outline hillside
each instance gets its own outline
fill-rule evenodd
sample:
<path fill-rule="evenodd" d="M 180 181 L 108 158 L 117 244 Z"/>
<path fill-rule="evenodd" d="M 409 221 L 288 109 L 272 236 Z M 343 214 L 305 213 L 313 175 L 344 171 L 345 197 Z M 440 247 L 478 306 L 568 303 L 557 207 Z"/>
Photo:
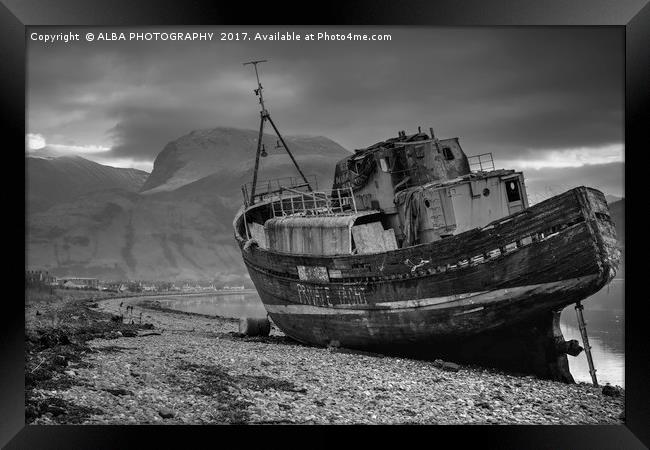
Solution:
<path fill-rule="evenodd" d="M 56 204 L 72 200 L 80 196 L 93 192 L 116 188 L 131 192 L 139 191 L 148 177 L 148 173 L 137 169 L 112 167 L 96 163 L 78 156 L 66 156 L 51 158 L 36 157 L 28 156 L 25 161 L 26 167 L 26 199 L 30 211 L 43 211 Z"/>
<path fill-rule="evenodd" d="M 610 203 L 609 206 L 612 219 L 615 225 L 618 241 L 622 251 L 621 265 L 616 278 L 624 278 L 625 274 L 625 200 L 624 198 L 617 201 Z"/>
<path fill-rule="evenodd" d="M 625 200 L 624 198 L 617 201 L 610 203 L 609 205 L 611 216 L 616 228 L 617 237 L 620 242 L 624 242 L 625 238 Z"/>
<path fill-rule="evenodd" d="M 216 277 L 225 281 L 241 280 L 245 272 L 239 251 L 233 239 L 232 220 L 241 203 L 240 185 L 251 180 L 255 148 L 248 139 L 252 136 L 257 137 L 257 131 L 219 128 L 188 134 L 167 145 L 156 159 L 153 171 L 139 193 L 131 186 L 97 190 L 56 202 L 47 211 L 28 205 L 27 263 L 30 268 L 40 268 L 58 275 L 92 276 L 107 279 L 210 279 Z M 335 162 L 350 153 L 329 139 L 317 137 L 288 137 L 287 141 L 305 173 L 317 175 L 320 188 L 331 186 Z M 271 136 L 265 136 L 264 140 L 269 156 L 261 160 L 260 178 L 298 175 L 289 158 L 278 151 Z"/>

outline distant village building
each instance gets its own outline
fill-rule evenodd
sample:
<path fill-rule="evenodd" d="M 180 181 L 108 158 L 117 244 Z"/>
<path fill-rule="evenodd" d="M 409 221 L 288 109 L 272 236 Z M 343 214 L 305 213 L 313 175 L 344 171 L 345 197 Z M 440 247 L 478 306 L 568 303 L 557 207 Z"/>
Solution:
<path fill-rule="evenodd" d="M 75 288 L 79 289 L 83 288 L 92 289 L 99 289 L 99 280 L 96 278 L 69 277 L 68 277 L 59 278 L 58 282 L 60 286 L 68 288 Z"/>
<path fill-rule="evenodd" d="M 200 288 L 196 286 L 186 282 L 187 283 L 184 283 L 181 290 L 187 292 L 197 292 Z"/>
<path fill-rule="evenodd" d="M 126 289 L 131 292 L 141 292 L 143 291 L 143 287 L 142 282 L 138 281 L 131 281 L 126 284 Z"/>
<path fill-rule="evenodd" d="M 145 292 L 153 292 L 157 291 L 157 290 L 156 286 L 152 284 L 153 285 L 146 284 L 142 284 L 142 291 Z"/>
<path fill-rule="evenodd" d="M 123 292 L 127 290 L 127 288 L 126 284 L 119 282 L 114 282 L 110 283 L 105 283 L 102 289 L 102 290 L 114 292 Z"/>
<path fill-rule="evenodd" d="M 228 285 L 224 286 L 224 290 L 244 290 L 245 287 L 243 286 L 226 286 Z"/>
<path fill-rule="evenodd" d="M 48 285 L 57 285 L 57 277 L 54 276 L 45 271 L 30 270 L 25 272 L 25 280 L 27 285 L 33 285 L 37 284 Z"/>

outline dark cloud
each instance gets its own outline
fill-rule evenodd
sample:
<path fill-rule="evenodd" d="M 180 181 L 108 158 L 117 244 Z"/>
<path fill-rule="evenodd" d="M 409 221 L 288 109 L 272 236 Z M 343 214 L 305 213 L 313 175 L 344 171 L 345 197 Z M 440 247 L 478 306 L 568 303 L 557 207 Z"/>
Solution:
<path fill-rule="evenodd" d="M 193 129 L 222 125 L 256 129 L 258 116 L 252 69 L 240 65 L 245 60 L 264 58 L 271 62 L 260 66 L 267 99 L 275 121 L 285 133 L 326 135 L 352 150 L 394 135 L 397 130 L 433 126 L 440 137 L 459 136 L 469 154 L 491 151 L 502 160 L 532 158 L 542 151 L 581 147 L 597 147 L 623 142 L 624 36 L 620 28 L 381 28 L 358 27 L 351 29 L 316 27 L 295 32 L 342 31 L 392 34 L 390 42 L 104 42 L 45 45 L 29 42 L 28 81 L 29 132 L 43 134 L 49 142 L 65 139 L 78 145 L 108 145 L 115 157 L 152 160 L 165 143 Z M 242 28 L 238 31 L 286 31 L 282 28 L 252 30 Z M 216 28 L 199 30 L 216 32 L 233 30 Z M 164 31 L 182 31 L 172 27 Z"/>

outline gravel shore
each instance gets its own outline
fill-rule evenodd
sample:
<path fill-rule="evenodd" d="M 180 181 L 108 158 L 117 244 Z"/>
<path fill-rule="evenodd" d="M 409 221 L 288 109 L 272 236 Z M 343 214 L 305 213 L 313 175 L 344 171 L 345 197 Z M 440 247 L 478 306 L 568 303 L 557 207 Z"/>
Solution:
<path fill-rule="evenodd" d="M 63 405 L 61 409 L 77 408 L 75 423 L 100 424 L 212 424 L 216 423 L 383 424 L 624 424 L 624 390 L 616 387 L 603 390 L 584 383 L 566 384 L 470 366 L 439 365 L 431 362 L 305 346 L 292 341 L 274 328 L 268 338 L 247 338 L 238 336 L 236 320 L 156 309 L 152 299 L 101 299 L 89 309 L 108 317 L 125 312 L 126 306 L 133 305 L 133 320 L 154 325 L 127 333 L 112 331 L 85 342 L 88 348 L 67 362 L 65 369 L 55 374 L 51 383 L 38 385 L 26 395 L 30 403 Z M 31 424 L 71 423 L 66 415 L 57 415 L 56 410 L 35 415 Z"/>

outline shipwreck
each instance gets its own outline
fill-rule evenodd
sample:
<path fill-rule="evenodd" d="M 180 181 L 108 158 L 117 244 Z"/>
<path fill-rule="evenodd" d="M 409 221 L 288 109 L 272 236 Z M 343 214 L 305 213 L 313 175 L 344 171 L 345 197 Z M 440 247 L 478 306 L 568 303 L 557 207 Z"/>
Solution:
<path fill-rule="evenodd" d="M 574 303 L 581 319 L 581 301 L 600 290 L 614 277 L 621 257 L 605 196 L 595 188 L 579 187 L 529 206 L 523 172 L 496 168 L 491 153 L 467 157 L 458 138 L 439 139 L 431 128 L 409 134 L 401 130 L 393 137 L 356 151 L 336 164 L 332 189 L 319 190 L 315 178 L 304 175 L 266 109 L 259 77 L 256 92 L 261 106 L 259 138 L 252 182 L 242 187 L 244 202 L 233 221 L 235 237 L 251 278 L 273 323 L 292 339 L 312 345 L 328 345 L 425 358 L 441 358 L 503 368 L 572 383 L 566 354 L 577 355 L 582 349 L 577 341 L 565 341 L 559 327 L 560 311 Z M 269 122 L 297 169 L 298 176 L 271 180 L 258 180 L 259 159 L 265 155 L 262 137 L 265 122 Z M 587 335 L 583 331 L 584 345 L 591 364 Z"/>

